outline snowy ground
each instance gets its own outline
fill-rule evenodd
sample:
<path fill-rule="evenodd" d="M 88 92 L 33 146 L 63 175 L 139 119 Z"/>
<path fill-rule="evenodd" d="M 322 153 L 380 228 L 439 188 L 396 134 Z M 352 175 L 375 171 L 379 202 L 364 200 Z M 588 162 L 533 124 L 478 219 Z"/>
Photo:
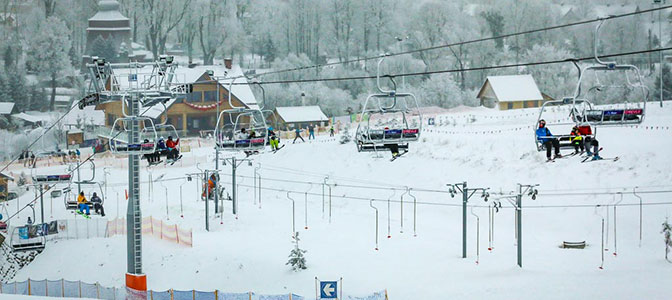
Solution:
<path fill-rule="evenodd" d="M 668 299 L 672 265 L 666 262 L 660 224 L 672 213 L 672 205 L 648 205 L 643 208 L 643 240 L 639 248 L 639 206 L 619 206 L 617 217 L 617 256 L 614 256 L 614 220 L 609 220 L 609 251 L 605 253 L 604 270 L 600 270 L 601 213 L 606 218 L 607 210 L 593 205 L 615 203 L 621 196 L 607 195 L 564 195 L 560 193 L 623 192 L 623 203 L 639 203 L 631 188 L 639 185 L 641 191 L 672 191 L 672 160 L 666 150 L 672 148 L 672 102 L 662 108 L 650 104 L 646 122 L 637 128 L 600 128 L 597 133 L 606 157 L 620 156 L 617 162 L 580 163 L 578 156 L 545 164 L 545 155 L 536 151 L 530 126 L 536 122 L 538 109 L 503 112 L 482 109 L 464 110 L 439 116 L 456 121 L 456 125 L 427 127 L 420 141 L 411 145 L 411 152 L 391 164 L 388 152 L 376 159 L 372 153 L 357 153 L 354 144 L 341 145 L 323 136 L 313 143 L 291 144 L 276 154 L 262 154 L 254 158 L 260 165 L 263 179 L 262 206 L 255 202 L 251 177 L 255 168 L 243 163 L 238 170 L 240 199 L 238 219 L 231 215 L 231 202 L 225 201 L 223 218 L 210 218 L 211 232 L 204 231 L 204 202 L 197 200 L 197 185 L 194 181 L 183 184 L 184 218 L 180 218 L 179 185 L 187 180 L 154 183 L 153 197 L 148 196 L 148 184 L 142 184 L 142 212 L 194 230 L 194 248 L 186 248 L 147 236 L 144 240 L 144 266 L 150 289 L 248 291 L 264 294 L 296 293 L 310 298 L 315 292 L 314 277 L 325 280 L 343 278 L 344 294 L 364 295 L 387 288 L 391 299 L 534 299 Z M 61 279 L 99 282 L 104 286 L 123 286 L 126 267 L 126 239 L 122 236 L 48 243 L 47 248 L 34 262 L 19 272 L 15 280 L 36 279 Z M 494 251 L 488 251 L 488 208 L 478 194 L 469 202 L 480 219 L 480 259 L 476 265 L 476 217 L 469 215 L 469 258 L 461 259 L 461 200 L 444 193 L 411 191 L 418 199 L 415 237 L 412 197 L 404 197 L 402 234 L 400 196 L 404 187 L 447 191 L 445 184 L 466 181 L 470 187 L 490 187 L 492 193 L 515 191 L 517 183 L 539 184 L 540 197 L 534 201 L 525 196 L 523 216 L 524 268 L 517 268 L 513 210 L 507 201 L 502 199 L 503 209 L 495 216 Z M 202 168 L 214 169 L 214 151 L 204 146 L 184 155 L 183 161 L 171 167 L 158 166 L 151 170 L 153 178 L 174 179 Z M 108 176 L 106 207 L 109 219 L 125 213 L 124 190 L 126 186 L 125 160 L 118 159 Z M 295 274 L 284 264 L 292 247 L 292 207 L 286 193 L 273 190 L 289 190 L 296 201 L 296 225 L 308 262 L 308 269 Z M 323 216 L 321 183 L 327 174 L 332 185 L 332 217 L 329 223 L 328 204 Z M 642 193 L 644 203 L 670 202 L 670 193 Z M 560 250 L 561 241 L 585 241 L 590 245 L 584 250 Z M 379 209 L 379 251 L 375 248 L 375 214 L 367 199 L 377 199 L 372 204 Z M 74 218 L 59 202 L 53 205 L 53 219 Z M 304 207 L 304 191 L 308 191 L 308 229 L 304 229 L 306 211 Z M 588 205 L 584 207 L 540 207 L 567 204 Z M 569 133 L 569 128 L 550 127 L 556 133 Z M 40 175 L 56 171 L 59 167 L 37 170 Z M 556 112 L 548 121 L 562 118 L 567 112 Z M 32 191 L 19 200 L 25 204 L 33 198 Z M 377 189 L 352 188 L 342 185 L 367 185 Z M 221 176 L 229 190 L 231 176 Z M 391 238 L 387 238 L 388 215 L 391 223 Z M 104 180 L 101 165 L 95 179 Z M 22 223 L 31 212 L 24 211 L 19 219 Z M 12 201 L 8 207 L 10 214 L 18 206 Z M 45 204 L 47 215 L 51 217 L 51 205 Z M 393 195 L 389 213 L 386 200 Z M 143 166 L 143 182 L 149 177 Z M 313 186 L 289 181 L 313 182 Z M 476 121 L 467 124 L 472 115 Z"/>

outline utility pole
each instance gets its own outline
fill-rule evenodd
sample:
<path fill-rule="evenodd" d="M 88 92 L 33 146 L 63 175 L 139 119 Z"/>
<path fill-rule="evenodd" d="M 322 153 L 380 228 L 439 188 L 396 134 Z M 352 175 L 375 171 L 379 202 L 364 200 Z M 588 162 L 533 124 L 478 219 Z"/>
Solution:
<path fill-rule="evenodd" d="M 489 196 L 488 189 L 490 188 L 471 188 L 471 189 L 467 187 L 467 182 L 452 184 L 447 184 L 452 199 L 458 192 L 462 194 L 463 206 L 462 204 L 463 212 L 463 223 L 462 238 L 463 236 L 462 258 L 467 258 L 467 204 L 470 198 L 478 191 L 482 192 L 481 198 L 484 198 L 484 201 L 487 201 Z"/>
<path fill-rule="evenodd" d="M 522 200 L 523 194 L 527 194 L 527 195 L 532 197 L 533 200 L 535 200 L 538 193 L 536 188 L 539 184 L 529 185 L 524 185 L 519 183 L 517 186 L 517 191 L 515 207 L 516 218 L 517 244 L 517 262 L 518 266 L 522 268 Z"/>

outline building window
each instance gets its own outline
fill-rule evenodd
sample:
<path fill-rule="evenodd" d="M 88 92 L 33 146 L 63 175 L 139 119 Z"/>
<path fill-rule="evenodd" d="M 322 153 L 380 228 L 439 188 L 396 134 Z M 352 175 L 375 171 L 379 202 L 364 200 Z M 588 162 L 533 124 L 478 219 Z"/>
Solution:
<path fill-rule="evenodd" d="M 513 102 L 509 102 L 508 104 L 507 102 L 507 109 L 513 109 Z"/>
<path fill-rule="evenodd" d="M 526 108 L 530 107 L 529 104 L 531 102 L 527 101 L 523 101 L 523 108 Z"/>
<path fill-rule="evenodd" d="M 202 92 L 194 92 L 187 94 L 186 101 L 189 102 L 202 102 Z"/>
<path fill-rule="evenodd" d="M 217 92 L 215 91 L 205 91 L 204 93 L 203 91 L 204 97 L 204 101 L 207 102 L 216 102 L 217 100 Z"/>

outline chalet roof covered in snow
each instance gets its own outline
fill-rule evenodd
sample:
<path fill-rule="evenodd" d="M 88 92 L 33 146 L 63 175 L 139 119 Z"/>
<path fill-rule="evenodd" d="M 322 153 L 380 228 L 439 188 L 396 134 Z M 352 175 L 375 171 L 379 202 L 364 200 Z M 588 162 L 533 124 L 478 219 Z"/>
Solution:
<path fill-rule="evenodd" d="M 0 102 L 0 115 L 4 115 L 11 114 L 15 104 L 11 102 Z"/>
<path fill-rule="evenodd" d="M 327 117 L 322 111 L 319 106 L 297 106 L 293 107 L 277 107 L 276 110 L 279 117 L 283 120 L 288 123 L 303 122 L 324 121 L 328 121 Z"/>
<path fill-rule="evenodd" d="M 45 113 L 34 111 L 30 111 L 32 112 L 24 112 L 16 114 L 11 115 L 12 119 L 13 118 L 19 119 L 30 123 L 36 123 L 40 122 L 45 123 L 49 123 L 52 119 L 58 115 L 57 113 Z"/>
<path fill-rule="evenodd" d="M 477 98 L 489 97 L 494 98 L 501 102 L 527 101 L 536 100 L 543 100 L 543 97 L 536 84 L 533 77 L 528 74 L 523 75 L 488 76 L 484 84 L 478 94 Z"/>
<path fill-rule="evenodd" d="M 104 126 L 105 118 L 105 113 L 101 110 L 96 110 L 94 106 L 88 106 L 83 109 L 75 108 L 71 110 L 63 119 L 64 125 L 78 125 L 77 120 L 85 120 L 87 124 L 92 124 L 98 126 Z M 79 104 L 76 102 L 71 105 L 76 106 Z"/>

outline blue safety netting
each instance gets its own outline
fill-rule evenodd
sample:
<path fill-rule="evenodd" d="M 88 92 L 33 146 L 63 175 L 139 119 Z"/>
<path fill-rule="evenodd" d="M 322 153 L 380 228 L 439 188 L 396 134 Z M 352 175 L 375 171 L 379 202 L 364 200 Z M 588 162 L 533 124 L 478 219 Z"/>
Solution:
<path fill-rule="evenodd" d="M 14 294 L 15 292 L 15 287 L 14 283 L 4 283 L 0 282 L 0 292 L 1 290 L 3 294 Z"/>
<path fill-rule="evenodd" d="M 250 297 L 249 293 L 227 293 L 219 291 L 218 292 L 218 299 L 221 300 L 248 300 L 251 298 Z"/>
<path fill-rule="evenodd" d="M 217 300 L 217 299 L 214 292 L 209 292 L 195 291 L 194 294 L 194 299 L 201 300 Z"/>
<path fill-rule="evenodd" d="M 193 300 L 193 291 L 173 291 L 173 300 Z"/>
<path fill-rule="evenodd" d="M 30 294 L 36 296 L 47 296 L 47 287 L 46 285 L 47 281 L 45 280 L 35 281 L 37 280 L 30 280 Z"/>
<path fill-rule="evenodd" d="M 26 281 L 22 281 L 24 282 L 17 282 L 16 285 L 16 293 L 14 294 L 21 295 L 28 295 L 28 282 Z"/>
<path fill-rule="evenodd" d="M 171 295 L 170 291 L 156 292 L 158 291 L 151 291 L 150 296 L 148 299 L 157 300 L 171 300 Z"/>
<path fill-rule="evenodd" d="M 100 299 L 113 300 L 115 299 L 115 289 L 113 288 L 103 287 L 99 287 L 99 297 Z"/>
<path fill-rule="evenodd" d="M 348 296 L 347 295 L 346 300 L 384 300 L 386 299 L 385 295 L 385 291 L 381 291 L 374 293 L 374 294 L 362 297 L 358 297 Z"/>
<path fill-rule="evenodd" d="M 56 280 L 54 281 L 47 281 L 47 288 L 48 296 L 57 297 L 61 297 L 63 294 L 63 288 L 61 280 Z"/>
<path fill-rule="evenodd" d="M 63 282 L 64 296 L 67 297 L 79 298 L 80 296 L 80 285 L 79 281 L 72 281 L 64 280 Z"/>
<path fill-rule="evenodd" d="M 258 296 L 258 300 L 289 300 L 289 294 L 285 294 L 281 295 L 260 295 Z"/>
<path fill-rule="evenodd" d="M 82 283 L 81 286 L 81 297 L 84 298 L 93 298 L 97 299 L 98 297 L 98 291 L 97 286 L 96 284 Z"/>

